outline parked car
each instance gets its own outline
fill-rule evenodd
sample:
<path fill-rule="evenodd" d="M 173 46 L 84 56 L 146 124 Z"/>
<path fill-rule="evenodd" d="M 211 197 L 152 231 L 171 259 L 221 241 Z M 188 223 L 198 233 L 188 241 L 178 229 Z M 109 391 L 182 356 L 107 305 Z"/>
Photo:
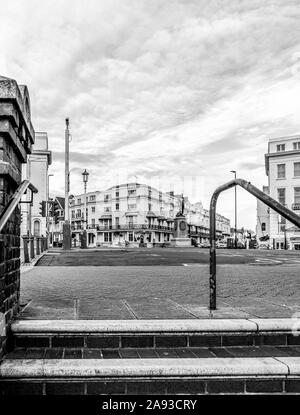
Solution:
<path fill-rule="evenodd" d="M 206 242 L 203 242 L 199 244 L 199 247 L 204 248 L 210 248 L 210 243 Z"/>
<path fill-rule="evenodd" d="M 216 246 L 218 248 L 227 248 L 227 242 L 221 241 L 217 241 Z"/>

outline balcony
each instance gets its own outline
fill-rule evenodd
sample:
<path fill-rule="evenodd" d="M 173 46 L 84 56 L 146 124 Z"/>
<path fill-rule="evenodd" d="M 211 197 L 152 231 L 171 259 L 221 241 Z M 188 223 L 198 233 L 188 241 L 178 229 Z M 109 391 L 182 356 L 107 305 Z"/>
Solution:
<path fill-rule="evenodd" d="M 130 224 L 122 225 L 105 225 L 103 226 L 97 225 L 96 228 L 99 231 L 111 230 L 114 231 L 119 231 L 124 230 L 122 231 L 139 230 L 159 230 L 169 232 L 173 232 L 173 228 L 165 226 L 156 225 L 138 224 L 134 224 L 128 223 Z"/>
<path fill-rule="evenodd" d="M 293 203 L 292 206 L 292 210 L 300 210 L 300 203 Z"/>

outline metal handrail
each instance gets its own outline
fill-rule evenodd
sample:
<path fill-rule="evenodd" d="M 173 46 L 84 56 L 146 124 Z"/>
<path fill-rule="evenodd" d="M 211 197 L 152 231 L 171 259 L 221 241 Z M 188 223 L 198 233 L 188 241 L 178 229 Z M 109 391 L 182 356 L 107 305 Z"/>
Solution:
<path fill-rule="evenodd" d="M 210 295 L 209 306 L 210 310 L 216 310 L 216 206 L 218 197 L 220 193 L 237 185 L 242 187 L 264 203 L 296 226 L 300 228 L 300 216 L 299 216 L 289 209 L 245 180 L 241 179 L 234 179 L 217 188 L 212 195 L 210 203 L 210 278 L 209 283 Z"/>
<path fill-rule="evenodd" d="M 20 202 L 22 197 L 27 190 L 29 188 L 33 193 L 37 193 L 38 191 L 28 180 L 24 180 L 19 186 L 14 194 L 5 207 L 3 211 L 0 216 L 0 233 L 7 222 L 17 206 Z"/>

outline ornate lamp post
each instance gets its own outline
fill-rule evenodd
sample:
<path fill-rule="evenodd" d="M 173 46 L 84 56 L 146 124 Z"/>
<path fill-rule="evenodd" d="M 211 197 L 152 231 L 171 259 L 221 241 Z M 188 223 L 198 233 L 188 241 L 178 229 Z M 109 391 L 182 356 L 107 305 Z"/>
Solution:
<path fill-rule="evenodd" d="M 82 174 L 83 178 L 84 188 L 84 206 L 83 225 L 83 231 L 81 243 L 81 248 L 87 248 L 87 230 L 86 232 L 87 226 L 87 214 L 86 210 L 87 206 L 86 201 L 86 195 L 88 178 L 89 174 L 86 169 L 85 169 Z"/>

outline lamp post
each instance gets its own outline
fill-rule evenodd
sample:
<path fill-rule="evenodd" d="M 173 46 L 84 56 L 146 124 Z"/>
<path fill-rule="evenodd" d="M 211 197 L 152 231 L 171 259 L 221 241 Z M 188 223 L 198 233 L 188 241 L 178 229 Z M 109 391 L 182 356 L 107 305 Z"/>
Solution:
<path fill-rule="evenodd" d="M 235 249 L 237 249 L 237 189 L 235 185 Z M 237 177 L 237 172 L 235 170 L 231 170 L 231 174 L 232 172 L 234 175 L 235 180 Z"/>
<path fill-rule="evenodd" d="M 87 186 L 88 178 L 89 174 L 86 169 L 85 169 L 82 174 L 83 178 L 84 188 L 84 210 L 83 221 L 84 219 L 83 228 L 83 235 L 81 243 L 81 248 L 87 248 L 87 216 L 86 207 L 87 209 L 86 198 Z"/>
<path fill-rule="evenodd" d="M 50 177 L 52 177 L 55 175 L 53 174 L 48 174 L 48 181 L 47 186 L 48 184 L 47 195 L 47 226 L 48 236 L 50 240 L 49 234 L 50 235 L 50 199 L 50 190 L 49 192 L 50 187 L 49 185 L 50 181 Z M 51 227 L 52 233 L 51 244 L 53 248 L 53 216 L 52 218 L 52 225 Z M 50 246 L 50 243 L 49 244 Z"/>
<path fill-rule="evenodd" d="M 65 132 L 65 204 L 64 213 L 63 236 L 63 249 L 66 250 L 71 249 L 71 230 L 69 218 L 69 198 L 70 182 L 69 159 L 69 143 L 70 139 L 69 124 L 69 118 L 66 118 L 65 121 L 66 125 Z"/>

